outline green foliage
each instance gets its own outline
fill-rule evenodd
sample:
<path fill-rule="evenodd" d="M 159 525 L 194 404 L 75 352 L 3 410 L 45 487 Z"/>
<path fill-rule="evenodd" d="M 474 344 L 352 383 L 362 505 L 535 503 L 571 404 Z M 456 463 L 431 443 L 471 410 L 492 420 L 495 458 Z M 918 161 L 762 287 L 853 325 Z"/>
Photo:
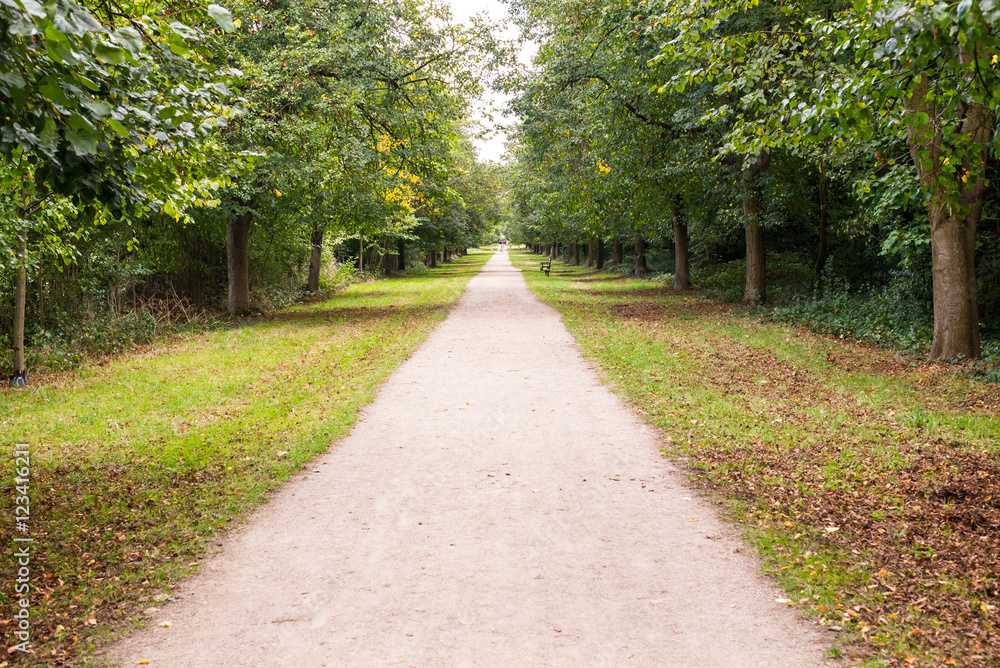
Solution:
<path fill-rule="evenodd" d="M 835 275 L 823 281 L 815 291 L 795 297 L 789 304 L 776 307 L 769 315 L 776 321 L 805 326 L 822 333 L 863 340 L 879 345 L 892 347 L 913 353 L 925 353 L 930 344 L 933 323 L 930 308 L 930 291 L 926 279 L 918 272 L 899 273 L 890 285 L 877 288 L 869 286 L 854 288 Z"/>

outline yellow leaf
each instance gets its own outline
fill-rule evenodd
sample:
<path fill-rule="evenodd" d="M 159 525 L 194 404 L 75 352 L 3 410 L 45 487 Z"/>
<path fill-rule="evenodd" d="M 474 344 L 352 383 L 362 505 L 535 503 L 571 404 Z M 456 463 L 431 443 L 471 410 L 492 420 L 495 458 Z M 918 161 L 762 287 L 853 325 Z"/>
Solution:
<path fill-rule="evenodd" d="M 158 624 L 161 628 L 162 627 L 168 628 L 172 626 L 172 623 L 169 621 L 163 621 L 165 622 L 161 622 Z"/>

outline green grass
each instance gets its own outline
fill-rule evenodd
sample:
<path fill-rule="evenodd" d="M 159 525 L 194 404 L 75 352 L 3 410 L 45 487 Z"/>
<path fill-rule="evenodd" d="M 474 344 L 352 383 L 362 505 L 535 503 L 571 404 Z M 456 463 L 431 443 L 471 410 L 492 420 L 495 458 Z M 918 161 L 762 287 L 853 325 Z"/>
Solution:
<path fill-rule="evenodd" d="M 196 569 L 214 536 L 261 503 L 278 484 L 349 430 L 359 410 L 373 399 L 380 385 L 442 319 L 490 254 L 475 253 L 420 275 L 350 286 L 326 301 L 293 307 L 254 321 L 237 323 L 225 330 L 174 338 L 158 345 L 19 390 L 0 390 L 0 408 L 5 456 L 0 466 L 1 543 L 9 550 L 17 530 L 12 521 L 14 497 L 13 443 L 30 445 L 32 492 L 30 534 L 33 539 L 31 612 L 35 653 L 30 657 L 12 653 L 7 660 L 16 665 L 58 665 L 88 662 L 97 642 L 137 623 L 138 613 L 168 592 L 172 583 Z M 10 645 L 14 568 L 9 558 L 0 559 L 2 626 Z"/>
<path fill-rule="evenodd" d="M 659 284 L 554 263 L 550 277 L 538 271 L 538 255 L 514 252 L 510 255 L 538 296 L 561 311 L 567 327 L 610 385 L 663 432 L 663 454 L 689 467 L 692 478 L 716 496 L 762 556 L 766 568 L 787 592 L 788 604 L 835 631 L 829 636 L 835 652 L 871 665 L 998 665 L 1000 650 L 995 634 L 1000 594 L 996 555 L 1000 549 L 1000 442 L 1000 390 L 995 386 L 972 380 L 948 367 L 898 359 L 888 352 L 786 326 L 754 321 L 738 315 L 738 309 L 673 292 Z"/>

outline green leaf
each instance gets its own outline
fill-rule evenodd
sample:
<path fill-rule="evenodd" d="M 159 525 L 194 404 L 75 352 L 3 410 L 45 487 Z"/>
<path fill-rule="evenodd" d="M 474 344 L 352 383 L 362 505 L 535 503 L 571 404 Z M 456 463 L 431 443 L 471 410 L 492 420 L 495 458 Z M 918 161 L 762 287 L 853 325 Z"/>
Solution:
<path fill-rule="evenodd" d="M 95 114 L 96 116 L 101 117 L 107 116 L 110 112 L 112 108 L 108 103 L 98 100 L 84 100 L 81 104 Z"/>
<path fill-rule="evenodd" d="M 232 16 L 228 10 L 218 5 L 210 4 L 207 9 L 211 17 L 219 27 L 226 31 L 232 31 L 234 27 Z"/>
<path fill-rule="evenodd" d="M 54 140 L 56 136 L 56 123 L 52 117 L 47 116 L 45 119 L 42 130 L 38 134 L 40 142 L 43 144 L 51 144 Z"/>
<path fill-rule="evenodd" d="M 47 16 L 43 6 L 34 0 L 19 0 L 21 5 L 26 12 L 32 16 L 39 18 L 44 18 Z"/>
<path fill-rule="evenodd" d="M 0 72 L 0 80 L 7 82 L 9 84 L 18 88 L 23 88 L 26 83 L 25 79 L 17 72 Z"/>
<path fill-rule="evenodd" d="M 112 128 L 117 134 L 123 138 L 127 138 L 129 135 L 129 133 L 125 126 L 117 120 L 111 117 L 109 117 L 104 119 L 104 122 Z"/>
<path fill-rule="evenodd" d="M 95 138 L 88 133 L 80 132 L 75 132 L 70 128 L 66 128 L 66 136 L 75 150 L 77 154 L 82 156 L 92 154 L 97 152 L 97 142 Z"/>
<path fill-rule="evenodd" d="M 94 55 L 99 61 L 110 64 L 121 64 L 125 62 L 127 53 L 124 49 L 102 43 L 94 44 L 93 51 Z"/>
<path fill-rule="evenodd" d="M 964 19 L 970 11 L 973 5 L 973 0 L 962 0 L 959 4 L 957 8 L 957 18 L 960 20 Z"/>

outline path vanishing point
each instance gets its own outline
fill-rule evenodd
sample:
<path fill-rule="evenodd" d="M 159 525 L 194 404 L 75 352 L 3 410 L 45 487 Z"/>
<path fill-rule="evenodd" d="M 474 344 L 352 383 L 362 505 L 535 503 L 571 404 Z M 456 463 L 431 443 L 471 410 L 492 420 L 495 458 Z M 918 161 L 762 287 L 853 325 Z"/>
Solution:
<path fill-rule="evenodd" d="M 203 561 L 203 570 L 179 586 L 178 600 L 161 607 L 148 627 L 105 649 L 108 660 L 126 667 L 146 660 L 151 668 L 224 667 L 539 666 L 822 667 L 827 643 L 819 629 L 776 600 L 784 595 L 762 576 L 755 556 L 659 452 L 659 436 L 600 383 L 555 311 L 535 298 L 505 253 L 499 253 L 473 279 L 450 315 L 391 377 L 350 433 L 284 486 L 245 526 L 228 534 L 221 552 Z"/>

